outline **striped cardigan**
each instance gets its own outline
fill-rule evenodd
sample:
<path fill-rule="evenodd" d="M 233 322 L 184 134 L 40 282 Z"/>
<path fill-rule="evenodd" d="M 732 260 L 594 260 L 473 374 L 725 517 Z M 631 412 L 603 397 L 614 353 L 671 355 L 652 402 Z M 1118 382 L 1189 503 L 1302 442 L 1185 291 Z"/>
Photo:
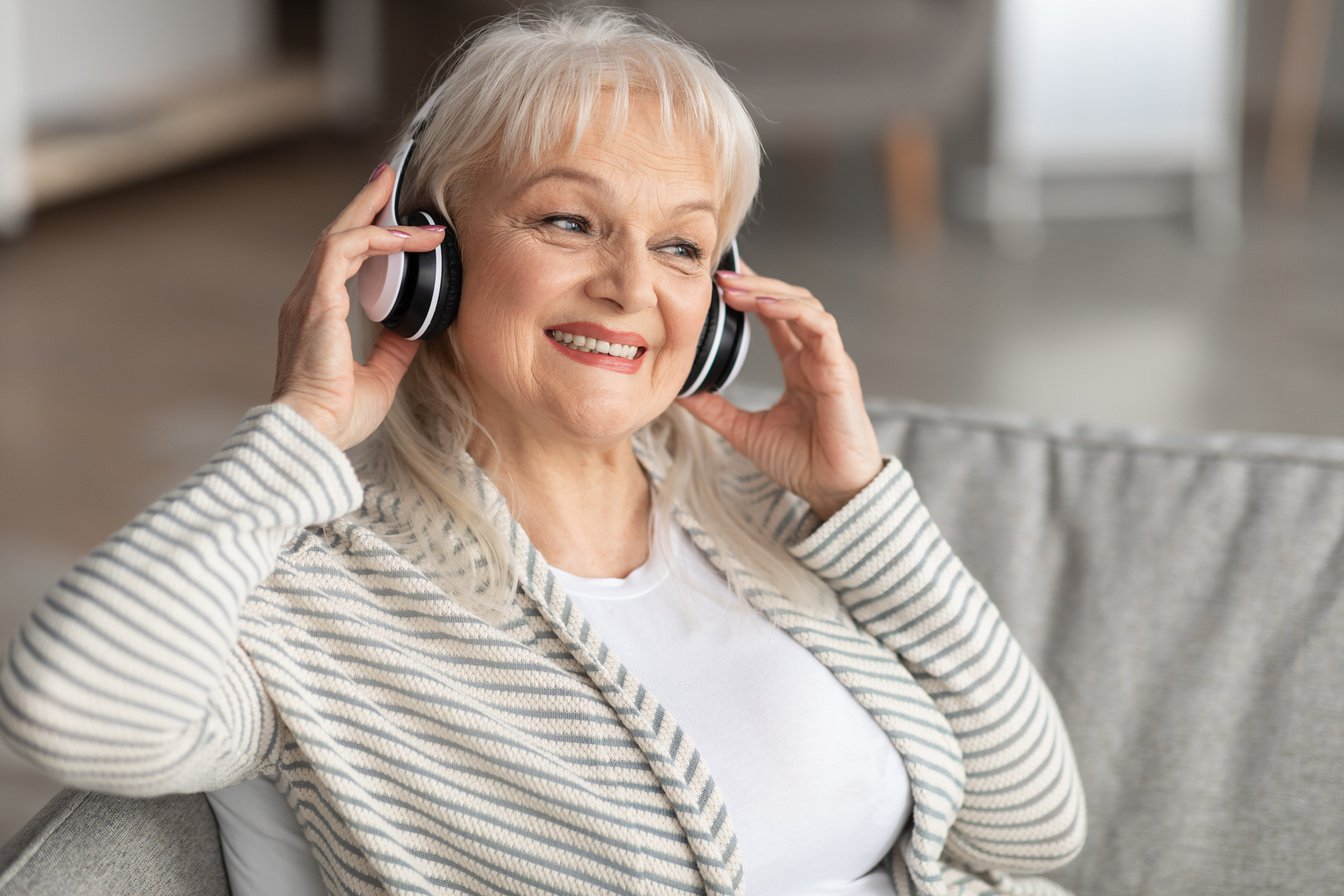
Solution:
<path fill-rule="evenodd" d="M 694 746 L 660 703 L 625 668 L 562 590 L 483 473 L 475 483 L 508 537 L 522 587 L 499 621 L 487 623 L 454 600 L 451 577 L 432 579 L 378 534 L 403 501 L 369 472 L 363 481 L 342 454 L 290 410 L 272 404 L 252 410 L 210 463 L 79 562 L 44 599 L 14 638 L 0 678 L 0 730 L 15 749 L 70 785 L 134 795 L 215 789 L 258 774 L 273 778 L 293 809 L 333 894 L 747 893 L 729 810 Z M 1080 849 L 1086 822 L 1074 759 L 1054 702 L 983 592 L 942 540 L 898 461 L 823 525 L 802 503 L 733 456 L 726 458 L 722 487 L 791 554 L 834 588 L 834 606 L 804 610 L 737 563 L 680 507 L 673 516 L 739 594 L 824 664 L 886 731 L 905 763 L 913 791 L 913 815 L 887 862 L 898 894 L 1063 892 L 1033 875 L 1064 863 Z M 476 557 L 468 540 L 449 528 L 441 549 L 466 567 Z"/>

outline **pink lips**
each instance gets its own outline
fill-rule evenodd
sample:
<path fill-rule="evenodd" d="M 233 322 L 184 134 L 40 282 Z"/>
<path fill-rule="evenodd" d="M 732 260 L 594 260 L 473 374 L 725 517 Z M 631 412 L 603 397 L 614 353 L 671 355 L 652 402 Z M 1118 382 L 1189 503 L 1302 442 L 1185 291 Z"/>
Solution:
<path fill-rule="evenodd" d="M 549 330 L 560 330 L 564 332 L 602 340 L 625 345 L 633 345 L 643 348 L 647 348 L 647 343 L 639 334 L 626 331 L 617 331 L 589 322 L 570 322 L 553 325 Z"/>
<path fill-rule="evenodd" d="M 633 374 L 638 371 L 647 352 L 647 341 L 634 332 L 617 331 L 589 322 L 567 322 L 546 328 L 549 342 L 571 359 L 581 363 L 616 372 Z M 555 330 L 618 344 L 638 346 L 641 350 L 633 359 L 619 358 L 603 354 L 578 350 L 550 338 L 548 333 Z"/>

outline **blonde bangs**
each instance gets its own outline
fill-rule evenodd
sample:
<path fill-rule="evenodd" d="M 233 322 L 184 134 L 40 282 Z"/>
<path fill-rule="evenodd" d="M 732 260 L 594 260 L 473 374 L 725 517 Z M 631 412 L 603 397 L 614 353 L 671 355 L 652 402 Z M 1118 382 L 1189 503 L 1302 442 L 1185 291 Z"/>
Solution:
<path fill-rule="evenodd" d="M 721 190 L 721 244 L 726 245 L 744 221 L 758 190 L 761 150 L 754 124 L 742 101 L 708 58 L 647 17 L 627 10 L 583 9 L 556 16 L 524 11 L 491 24 L 445 62 L 446 76 L 424 105 L 425 128 L 417 142 L 417 158 L 407 185 L 409 201 L 435 207 L 449 219 L 469 201 L 476 178 L 485 171 L 525 171 L 558 150 L 572 151 L 590 133 L 620 133 L 628 120 L 632 103 L 653 97 L 658 103 L 661 122 L 668 136 L 687 134 L 711 147 Z"/>

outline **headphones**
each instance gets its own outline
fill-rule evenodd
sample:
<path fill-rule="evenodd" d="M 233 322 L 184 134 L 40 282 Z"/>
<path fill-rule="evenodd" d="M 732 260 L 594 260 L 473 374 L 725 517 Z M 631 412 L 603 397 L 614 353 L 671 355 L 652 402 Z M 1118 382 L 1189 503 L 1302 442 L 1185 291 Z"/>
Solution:
<path fill-rule="evenodd" d="M 421 253 L 404 251 L 369 258 L 359 270 L 357 284 L 360 303 L 368 317 L 408 339 L 431 339 L 443 334 L 455 318 L 461 299 L 462 261 L 455 233 L 444 217 L 433 211 L 417 210 L 403 216 L 398 212 L 404 176 L 429 113 L 423 111 L 414 124 L 411 138 L 399 147 L 389 162 L 395 177 L 391 199 L 378 213 L 374 222 L 383 227 L 445 225 L 444 240 L 433 250 Z M 718 392 L 730 384 L 741 370 L 750 345 L 750 328 L 745 313 L 729 306 L 723 299 L 717 283 L 712 283 L 710 309 L 700 333 L 691 370 L 677 397 L 704 392 Z M 740 270 L 735 239 L 717 264 L 717 270 Z"/>

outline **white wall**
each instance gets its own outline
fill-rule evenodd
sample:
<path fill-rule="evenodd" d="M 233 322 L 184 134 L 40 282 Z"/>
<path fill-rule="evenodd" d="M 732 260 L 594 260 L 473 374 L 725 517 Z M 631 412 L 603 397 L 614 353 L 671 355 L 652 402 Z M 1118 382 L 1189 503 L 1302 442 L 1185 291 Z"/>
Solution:
<path fill-rule="evenodd" d="M 35 125 L 115 115 L 121 108 L 133 107 L 190 82 L 243 70 L 271 55 L 273 36 L 267 0 L 10 0 L 0 3 L 18 2 L 28 120 Z"/>

